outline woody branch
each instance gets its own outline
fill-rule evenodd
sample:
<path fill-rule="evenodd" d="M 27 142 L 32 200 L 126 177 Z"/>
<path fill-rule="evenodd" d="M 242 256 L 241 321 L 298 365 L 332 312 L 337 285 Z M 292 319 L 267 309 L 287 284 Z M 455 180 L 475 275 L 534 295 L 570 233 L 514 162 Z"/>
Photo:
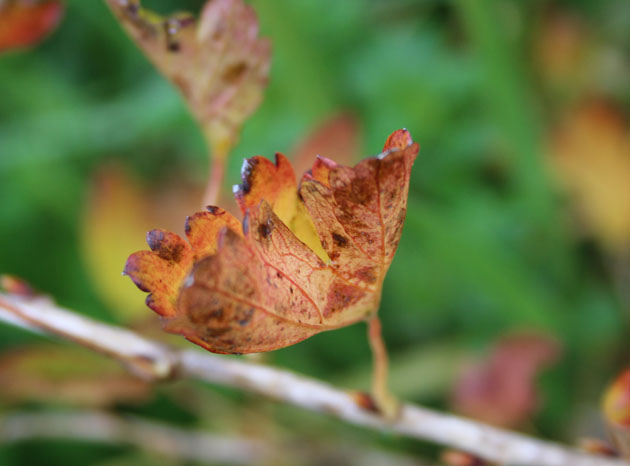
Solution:
<path fill-rule="evenodd" d="M 239 359 L 191 350 L 176 350 L 142 337 L 132 331 L 101 323 L 62 308 L 45 298 L 0 293 L 0 320 L 29 329 L 54 335 L 77 343 L 117 359 L 141 376 L 158 381 L 176 377 L 190 377 L 216 384 L 242 389 L 313 411 L 322 412 L 356 425 L 395 433 L 463 450 L 496 463 L 541 466 L 630 466 L 624 461 L 585 454 L 567 447 L 486 425 L 470 420 L 409 404 L 402 405 L 399 418 L 391 422 L 360 407 L 351 394 L 319 381 L 284 370 L 243 361 Z"/>

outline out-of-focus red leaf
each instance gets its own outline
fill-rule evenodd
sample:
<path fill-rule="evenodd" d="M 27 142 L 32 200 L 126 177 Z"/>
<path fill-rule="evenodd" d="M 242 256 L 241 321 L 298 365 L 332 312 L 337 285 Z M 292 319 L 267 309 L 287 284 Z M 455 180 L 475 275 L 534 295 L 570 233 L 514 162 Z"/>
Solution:
<path fill-rule="evenodd" d="M 60 20 L 63 12 L 63 4 L 58 0 L 9 0 L 0 2 L 0 52 L 12 49 L 35 45 L 48 35 L 56 27 Z"/>
<path fill-rule="evenodd" d="M 559 344 L 549 337 L 536 334 L 520 334 L 506 337 L 499 341 L 486 359 L 476 362 L 465 369 L 455 384 L 452 400 L 453 407 L 459 413 L 494 425 L 513 428 L 521 425 L 533 415 L 537 407 L 538 399 L 535 383 L 538 372 L 557 359 L 559 352 Z"/>
<path fill-rule="evenodd" d="M 146 304 L 163 317 L 165 330 L 182 335 L 212 352 L 245 353 L 268 351 L 291 345 L 322 331 L 338 328 L 374 316 L 378 309 L 383 281 L 398 245 L 405 217 L 411 167 L 420 148 L 406 130 L 398 130 L 389 137 L 381 155 L 363 160 L 353 168 L 339 165 L 328 159 L 318 158 L 298 187 L 292 167 L 284 156 L 277 154 L 275 164 L 260 156 L 247 160 L 243 167 L 242 182 L 235 194 L 244 216 L 243 225 L 225 210 L 211 207 L 188 218 L 186 232 L 188 241 L 168 231 L 154 229 L 147 238 L 151 251 L 140 251 L 129 258 L 125 271 L 139 288 L 150 293 Z"/>
<path fill-rule="evenodd" d="M 242 0 L 210 0 L 206 2 L 198 21 L 186 13 L 177 13 L 168 17 L 163 17 L 141 7 L 140 0 L 106 0 L 109 5 L 129 34 L 160 71 L 178 87 L 201 126 L 212 147 L 215 156 L 225 156 L 238 137 L 242 124 L 253 113 L 260 103 L 267 83 L 270 63 L 270 42 L 258 36 L 259 29 L 257 17 L 253 9 Z"/>

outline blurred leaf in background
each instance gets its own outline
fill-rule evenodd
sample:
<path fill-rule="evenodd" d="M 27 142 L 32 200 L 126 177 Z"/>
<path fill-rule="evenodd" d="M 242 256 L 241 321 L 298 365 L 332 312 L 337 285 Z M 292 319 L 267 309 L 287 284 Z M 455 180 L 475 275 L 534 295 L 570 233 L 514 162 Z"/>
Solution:
<path fill-rule="evenodd" d="M 550 365 L 559 358 L 559 345 L 554 339 L 538 334 L 521 333 L 505 336 L 495 344 L 490 353 L 485 359 L 469 364 L 458 378 L 454 387 L 452 402 L 455 410 L 465 416 L 475 418 L 491 424 L 508 428 L 522 427 L 534 414 L 539 407 L 539 398 L 537 386 L 538 372 Z"/>
<path fill-rule="evenodd" d="M 0 4 L 0 52 L 34 45 L 45 38 L 58 25 L 63 13 L 63 2 L 56 0 L 33 1 L 29 0 L 3 0 Z"/>

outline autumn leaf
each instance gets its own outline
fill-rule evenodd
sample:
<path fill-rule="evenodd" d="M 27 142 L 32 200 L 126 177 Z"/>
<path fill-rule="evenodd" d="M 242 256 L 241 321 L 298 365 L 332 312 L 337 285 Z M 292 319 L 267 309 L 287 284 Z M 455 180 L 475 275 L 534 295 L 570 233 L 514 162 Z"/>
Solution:
<path fill-rule="evenodd" d="M 478 361 L 465 368 L 455 385 L 452 402 L 455 410 L 464 415 L 475 418 L 494 425 L 511 428 L 519 427 L 532 416 L 538 405 L 538 400 L 535 379 L 540 370 L 557 359 L 559 350 L 558 343 L 549 337 L 541 335 L 524 333 L 506 336 L 499 341 L 486 359 Z"/>
<path fill-rule="evenodd" d="M 40 1 L 28 0 L 9 0 L 0 2 L 0 52 L 12 49 L 25 47 L 36 44 L 49 34 L 56 27 L 60 20 L 63 12 L 63 6 L 60 0 L 44 0 Z"/>
<path fill-rule="evenodd" d="M 258 22 L 254 10 L 242 0 L 211 0 L 206 3 L 198 21 L 189 13 L 178 13 L 168 17 L 163 17 L 141 7 L 140 0 L 106 0 L 109 5 L 129 34 L 159 70 L 178 87 L 201 126 L 212 147 L 215 156 L 224 157 L 237 139 L 241 126 L 260 104 L 267 83 L 270 63 L 270 42 L 258 37 Z"/>
<path fill-rule="evenodd" d="M 550 150 L 552 163 L 559 180 L 571 196 L 581 221 L 588 231 L 601 241 L 607 249 L 618 252 L 630 250 L 630 128 L 622 115 L 612 107 L 603 103 L 590 103 L 577 108 L 553 134 Z"/>
<path fill-rule="evenodd" d="M 630 459 L 630 367 L 620 374 L 616 380 L 609 386 L 604 395 L 602 408 L 604 416 L 615 443 L 619 451 L 623 454 L 625 458 Z"/>
<path fill-rule="evenodd" d="M 353 169 L 319 157 L 298 185 L 290 163 L 283 155 L 277 153 L 275 164 L 259 156 L 244 161 L 241 184 L 235 188 L 235 195 L 244 216 L 242 223 L 221 208 L 211 207 L 188 218 L 186 226 L 187 242 L 176 234 L 163 230 L 152 230 L 147 237 L 151 251 L 140 251 L 129 257 L 124 271 L 140 289 L 149 292 L 147 305 L 162 316 L 166 331 L 182 334 L 191 341 L 211 351 L 221 353 L 247 353 L 268 351 L 294 344 L 320 332 L 345 326 L 374 316 L 378 310 L 383 280 L 397 248 L 405 218 L 410 171 L 419 148 L 406 130 L 399 130 L 389 137 L 381 155 L 361 161 Z"/>

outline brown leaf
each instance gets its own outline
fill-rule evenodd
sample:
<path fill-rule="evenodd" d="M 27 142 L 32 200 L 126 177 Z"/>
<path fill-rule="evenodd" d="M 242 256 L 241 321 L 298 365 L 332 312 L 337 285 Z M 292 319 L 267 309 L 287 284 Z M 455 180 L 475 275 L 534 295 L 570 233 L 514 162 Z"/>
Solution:
<path fill-rule="evenodd" d="M 499 426 L 513 428 L 519 426 L 534 413 L 538 402 L 535 384 L 535 379 L 539 371 L 557 359 L 559 350 L 557 342 L 545 336 L 534 334 L 520 334 L 503 338 L 492 351 L 488 358 L 466 368 L 455 385 L 452 402 L 456 412 Z"/>
<path fill-rule="evenodd" d="M 614 251 L 626 250 L 630 249 L 630 128 L 622 115 L 613 108 L 603 103 L 591 103 L 577 108 L 553 135 L 551 147 L 552 162 L 560 180 L 571 195 L 584 224 L 605 246 Z"/>
<path fill-rule="evenodd" d="M 40 345 L 3 353 L 0 357 L 0 399 L 3 403 L 42 402 L 50 402 L 95 407 L 104 407 L 119 402 L 138 402 L 147 399 L 151 392 L 151 387 L 149 383 L 131 375 L 117 363 L 102 357 L 90 351 L 75 347 L 61 347 L 57 345 Z"/>
<path fill-rule="evenodd" d="M 298 188 L 291 166 L 284 156 L 277 154 L 275 164 L 261 157 L 250 158 L 243 166 L 242 181 L 235 194 L 244 216 L 242 228 L 234 217 L 222 209 L 213 207 L 188 219 L 186 231 L 190 244 L 175 234 L 162 230 L 149 232 L 148 241 L 151 251 L 140 251 L 129 258 L 125 271 L 140 288 L 150 293 L 147 304 L 164 318 L 164 329 L 180 334 L 211 351 L 223 353 L 246 353 L 267 351 L 291 345 L 320 332 L 352 324 L 375 314 L 378 308 L 383 280 L 396 250 L 405 217 L 410 170 L 419 148 L 406 130 L 399 130 L 390 136 L 381 155 L 361 161 L 353 169 L 319 157 L 312 169 L 304 175 Z"/>
<path fill-rule="evenodd" d="M 43 1 L 9 0 L 0 3 L 0 52 L 12 49 L 34 45 L 39 42 L 55 29 L 61 18 L 63 11 L 63 4 L 57 0 Z"/>
<path fill-rule="evenodd" d="M 211 143 L 215 155 L 224 156 L 237 139 L 242 124 L 260 104 L 267 83 L 270 63 L 270 46 L 269 41 L 258 37 L 258 22 L 254 10 L 242 0 L 209 0 L 205 5 L 197 22 L 190 14 L 180 13 L 167 17 L 162 17 L 141 7 L 140 0 L 106 0 L 109 5 L 130 35 L 160 71 L 178 87 Z"/>

